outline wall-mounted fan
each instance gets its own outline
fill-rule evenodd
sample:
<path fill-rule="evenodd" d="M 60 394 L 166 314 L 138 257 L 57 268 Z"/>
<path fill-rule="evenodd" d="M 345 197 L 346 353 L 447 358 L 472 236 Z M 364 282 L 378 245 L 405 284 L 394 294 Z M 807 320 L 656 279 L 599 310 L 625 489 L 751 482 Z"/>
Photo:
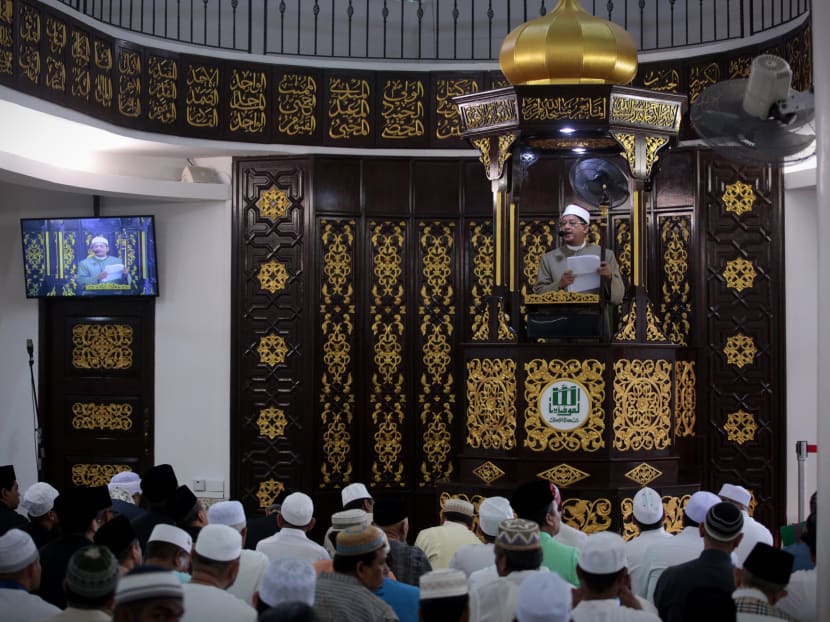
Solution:
<path fill-rule="evenodd" d="M 703 90 L 691 107 L 690 118 L 693 126 L 704 143 L 728 158 L 742 162 L 785 163 L 795 162 L 811 156 L 815 152 L 814 100 L 812 92 L 799 92 L 791 89 L 792 73 L 786 61 L 778 56 L 760 55 L 753 60 L 749 79 L 738 79 L 716 83 Z"/>
<path fill-rule="evenodd" d="M 598 206 L 603 197 L 603 191 L 607 196 L 610 207 L 615 207 L 625 202 L 629 196 L 628 180 L 620 168 L 609 160 L 601 158 L 584 158 L 577 161 L 571 168 L 569 176 L 572 187 L 579 197 L 592 206 Z"/>

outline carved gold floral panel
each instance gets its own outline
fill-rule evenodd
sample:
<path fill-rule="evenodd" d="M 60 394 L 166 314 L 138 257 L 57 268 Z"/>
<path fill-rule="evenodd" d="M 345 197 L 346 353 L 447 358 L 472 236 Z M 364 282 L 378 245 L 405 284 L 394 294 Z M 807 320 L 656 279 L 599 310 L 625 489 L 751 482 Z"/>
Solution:
<path fill-rule="evenodd" d="M 751 186 L 741 181 L 737 181 L 726 186 L 722 195 L 721 199 L 726 210 L 739 216 L 751 211 L 757 199 L 755 192 Z"/>
<path fill-rule="evenodd" d="M 739 292 L 753 287 L 757 273 L 752 262 L 742 257 L 727 261 L 722 273 L 725 281 L 728 288 L 733 289 Z"/>
<path fill-rule="evenodd" d="M 606 366 L 596 359 L 576 360 L 552 360 L 534 359 L 525 364 L 527 379 L 525 390 L 526 409 L 524 421 L 526 436 L 524 445 L 534 451 L 597 451 L 605 446 L 603 435 L 605 428 L 603 408 L 605 397 L 605 386 L 603 376 Z M 568 431 L 555 430 L 542 419 L 538 404 L 539 397 L 548 384 L 560 379 L 576 381 L 581 384 L 589 394 L 591 401 L 591 409 L 587 419 L 582 426 Z"/>
<path fill-rule="evenodd" d="M 487 311 L 485 297 L 491 295 L 495 280 L 495 252 L 492 231 L 492 222 L 489 220 L 480 222 L 474 221 L 469 222 L 467 235 L 469 240 L 472 267 L 471 282 L 471 298 L 469 309 L 471 324 L 471 334 L 476 335 L 483 330 L 485 336 L 487 332 L 487 323 L 489 316 L 485 319 L 484 315 Z"/>
<path fill-rule="evenodd" d="M 322 477 L 321 486 L 336 484 L 348 484 L 352 472 L 351 455 L 352 428 L 355 404 L 353 341 L 354 337 L 356 312 L 355 308 L 353 259 L 355 236 L 355 223 L 354 219 L 334 220 L 320 220 L 320 239 L 322 259 L 321 276 L 320 332 L 322 343 L 322 370 L 319 402 L 322 439 L 323 463 L 320 468 Z"/>
<path fill-rule="evenodd" d="M 722 351 L 727 356 L 727 363 L 741 368 L 752 363 L 757 353 L 757 348 L 752 337 L 739 332 L 738 334 L 728 337 Z"/>
<path fill-rule="evenodd" d="M 266 508 L 275 502 L 274 501 L 277 497 L 285 488 L 283 483 L 272 479 L 260 482 L 256 494 L 260 508 Z"/>
<path fill-rule="evenodd" d="M 647 485 L 664 474 L 660 470 L 644 462 L 625 473 L 625 477 L 643 486 Z"/>
<path fill-rule="evenodd" d="M 755 415 L 746 411 L 740 410 L 727 415 L 727 421 L 723 427 L 729 441 L 735 442 L 741 445 L 749 441 L 754 441 L 758 428 Z"/>
<path fill-rule="evenodd" d="M 78 324 L 72 327 L 72 366 L 78 369 L 94 369 L 117 370 L 130 369 L 133 364 L 133 357 L 134 335 L 132 326 L 121 324 Z"/>
<path fill-rule="evenodd" d="M 264 409 L 260 410 L 256 423 L 259 430 L 259 434 L 273 440 L 278 437 L 282 437 L 288 422 L 283 410 L 273 407 L 269 407 Z"/>
<path fill-rule="evenodd" d="M 472 473 L 486 484 L 488 485 L 504 476 L 505 472 L 492 462 L 491 461 L 487 461 L 472 469 Z"/>
<path fill-rule="evenodd" d="M 563 463 L 536 474 L 537 476 L 553 483 L 561 488 L 565 488 L 572 484 L 587 478 L 591 475 L 590 474 L 568 464 Z"/>
<path fill-rule="evenodd" d="M 676 403 L 675 412 L 676 416 L 675 425 L 675 436 L 680 437 L 687 437 L 694 436 L 696 421 L 696 390 L 695 361 L 677 361 L 675 365 Z"/>
<path fill-rule="evenodd" d="M 261 362 L 271 367 L 284 363 L 288 351 L 288 347 L 283 337 L 274 333 L 271 333 L 260 338 L 257 350 Z"/>
<path fill-rule="evenodd" d="M 687 346 L 691 327 L 690 319 L 693 308 L 691 297 L 691 284 L 689 278 L 689 257 L 691 233 L 691 217 L 684 215 L 659 218 L 661 242 L 663 250 L 661 269 L 663 274 L 661 298 L 659 309 L 663 319 L 662 330 L 671 342 L 683 346 Z"/>
<path fill-rule="evenodd" d="M 125 431 L 130 430 L 133 424 L 132 420 L 133 408 L 131 404 L 123 403 L 83 403 L 77 402 L 72 404 L 72 427 L 77 430 L 96 430 Z"/>
<path fill-rule="evenodd" d="M 611 523 L 612 502 L 608 499 L 604 498 L 593 500 L 574 498 L 564 499 L 562 505 L 562 520 L 572 527 L 589 534 L 610 529 Z"/>
<path fill-rule="evenodd" d="M 659 450 L 668 447 L 671 442 L 671 399 L 672 393 L 671 362 L 664 360 L 628 360 L 622 359 L 614 362 L 614 409 L 613 414 L 614 448 L 623 451 Z"/>
<path fill-rule="evenodd" d="M 467 434 L 466 443 L 470 448 L 499 449 L 505 450 L 515 448 L 516 440 L 516 362 L 512 359 L 471 359 L 467 361 L 467 401 L 468 405 L 466 426 Z"/>
<path fill-rule="evenodd" d="M 260 288 L 268 291 L 273 294 L 284 289 L 289 277 L 287 270 L 284 264 L 272 259 L 271 261 L 263 263 L 260 267 L 257 277 L 260 283 Z"/>
<path fill-rule="evenodd" d="M 100 486 L 108 484 L 111 478 L 117 473 L 131 470 L 130 466 L 125 464 L 100 464 L 78 463 L 71 466 L 71 476 L 72 484 L 76 486 Z"/>
<path fill-rule="evenodd" d="M 285 191 L 274 186 L 272 186 L 261 193 L 256 205 L 259 209 L 262 216 L 272 221 L 275 221 L 286 216 L 290 201 Z"/>

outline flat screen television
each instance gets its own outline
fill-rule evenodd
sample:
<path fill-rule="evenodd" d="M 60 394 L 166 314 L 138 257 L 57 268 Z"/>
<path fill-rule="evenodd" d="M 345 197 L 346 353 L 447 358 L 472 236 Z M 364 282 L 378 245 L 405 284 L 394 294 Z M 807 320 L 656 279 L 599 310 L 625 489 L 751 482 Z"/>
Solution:
<path fill-rule="evenodd" d="M 154 223 L 153 216 L 21 219 L 21 228 L 26 298 L 92 296 L 155 296 L 159 294 Z"/>

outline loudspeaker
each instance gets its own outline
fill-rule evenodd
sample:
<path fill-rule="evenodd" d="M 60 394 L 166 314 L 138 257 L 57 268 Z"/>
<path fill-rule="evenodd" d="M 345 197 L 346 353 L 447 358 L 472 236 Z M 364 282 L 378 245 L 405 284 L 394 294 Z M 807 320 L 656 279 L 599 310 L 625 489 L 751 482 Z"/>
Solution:
<path fill-rule="evenodd" d="M 218 173 L 213 169 L 206 167 L 188 165 L 183 170 L 181 176 L 181 181 L 191 183 L 222 183 Z"/>

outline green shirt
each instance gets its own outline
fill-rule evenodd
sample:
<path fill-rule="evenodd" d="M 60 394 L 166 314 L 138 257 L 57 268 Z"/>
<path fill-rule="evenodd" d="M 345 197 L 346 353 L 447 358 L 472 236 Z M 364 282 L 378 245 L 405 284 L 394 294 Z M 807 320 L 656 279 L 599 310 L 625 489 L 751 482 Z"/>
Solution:
<path fill-rule="evenodd" d="M 551 571 L 556 573 L 566 581 L 576 587 L 580 586 L 576 571 L 579 555 L 578 550 L 574 547 L 563 544 L 557 541 L 549 534 L 543 531 L 540 535 L 541 546 L 543 551 L 543 557 L 542 566 L 546 567 Z"/>

